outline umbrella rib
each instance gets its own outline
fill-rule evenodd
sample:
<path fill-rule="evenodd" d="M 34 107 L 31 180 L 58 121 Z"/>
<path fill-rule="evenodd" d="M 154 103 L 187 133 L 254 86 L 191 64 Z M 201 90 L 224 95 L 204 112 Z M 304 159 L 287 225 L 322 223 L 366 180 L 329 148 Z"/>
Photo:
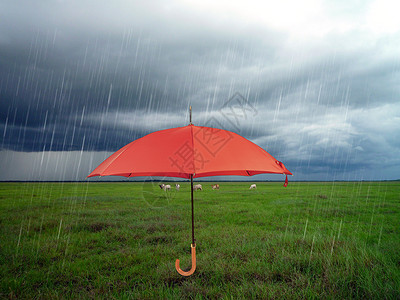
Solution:
<path fill-rule="evenodd" d="M 194 171 L 196 171 L 195 168 L 194 151 L 195 151 L 194 148 L 193 130 L 193 126 L 190 126 L 191 132 L 191 137 L 192 151 L 193 149 L 192 153 L 193 157 L 192 156 L 193 166 L 193 174 L 197 173 Z"/>

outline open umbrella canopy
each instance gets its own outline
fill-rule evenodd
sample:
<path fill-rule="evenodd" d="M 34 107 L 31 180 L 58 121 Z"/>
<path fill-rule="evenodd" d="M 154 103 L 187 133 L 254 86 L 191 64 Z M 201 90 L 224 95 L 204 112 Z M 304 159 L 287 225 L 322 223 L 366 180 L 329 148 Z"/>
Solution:
<path fill-rule="evenodd" d="M 249 176 L 266 173 L 286 174 L 285 186 L 287 186 L 287 175 L 292 175 L 281 162 L 277 160 L 259 146 L 232 132 L 208 127 L 194 126 L 191 122 L 188 126 L 158 131 L 147 135 L 130 143 L 113 154 L 95 169 L 88 177 L 99 176 L 123 176 L 127 177 L 144 176 L 161 176 L 187 178 L 191 180 L 192 241 L 191 247 L 192 259 L 192 268 L 188 271 L 183 271 L 180 267 L 178 258 L 175 264 L 177 272 L 184 276 L 190 276 L 196 270 L 196 247 L 194 229 L 193 178 L 210 176 L 233 175 Z"/>
<path fill-rule="evenodd" d="M 293 175 L 286 167 L 262 148 L 237 134 L 225 130 L 207 127 L 195 126 L 191 124 L 187 126 L 163 130 L 152 133 L 130 143 L 113 154 L 95 169 L 88 177 L 109 175 L 130 177 L 141 176 L 161 176 L 187 178 L 193 178 L 210 176 L 231 175 L 251 176 L 256 174 L 269 173 Z"/>

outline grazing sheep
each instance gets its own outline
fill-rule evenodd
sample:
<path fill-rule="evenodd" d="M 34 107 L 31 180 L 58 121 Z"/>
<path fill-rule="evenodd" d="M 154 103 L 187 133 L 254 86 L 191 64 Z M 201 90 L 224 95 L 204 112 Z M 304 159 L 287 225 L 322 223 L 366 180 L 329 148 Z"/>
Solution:
<path fill-rule="evenodd" d="M 165 191 L 169 190 L 170 191 L 171 190 L 171 186 L 169 185 L 168 185 L 163 184 L 159 185 L 161 189 L 163 189 Z"/>
<path fill-rule="evenodd" d="M 179 184 L 175 184 L 176 190 L 179 191 L 180 189 L 180 185 Z"/>
<path fill-rule="evenodd" d="M 256 184 L 251 184 L 250 188 L 248 189 L 257 189 Z"/>
<path fill-rule="evenodd" d="M 194 185 L 193 188 L 195 190 L 201 190 L 202 192 L 202 185 L 200 184 L 196 184 L 198 185 Z"/>
<path fill-rule="evenodd" d="M 220 187 L 219 184 L 213 184 L 211 185 L 213 190 L 217 190 L 215 189 L 219 190 Z"/>

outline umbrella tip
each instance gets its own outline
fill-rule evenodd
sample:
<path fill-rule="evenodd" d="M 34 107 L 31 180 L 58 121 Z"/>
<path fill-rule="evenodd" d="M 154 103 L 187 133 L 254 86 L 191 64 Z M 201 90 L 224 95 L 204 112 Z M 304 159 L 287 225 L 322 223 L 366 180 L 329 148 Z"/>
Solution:
<path fill-rule="evenodd" d="M 190 125 L 192 125 L 192 108 L 191 104 L 189 108 L 190 112 Z"/>

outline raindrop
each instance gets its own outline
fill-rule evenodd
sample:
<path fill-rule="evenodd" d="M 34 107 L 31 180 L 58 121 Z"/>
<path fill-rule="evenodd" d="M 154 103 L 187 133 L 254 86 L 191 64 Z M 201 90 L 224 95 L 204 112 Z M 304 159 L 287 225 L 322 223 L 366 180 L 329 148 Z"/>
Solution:
<path fill-rule="evenodd" d="M 335 236 L 333 236 L 333 239 L 331 249 L 331 253 L 330 251 L 331 256 L 332 256 L 334 248 L 335 240 Z"/>
<path fill-rule="evenodd" d="M 19 233 L 18 240 L 16 248 L 16 255 L 18 255 L 19 248 L 21 239 L 22 232 L 23 222 L 22 220 Z"/>
<path fill-rule="evenodd" d="M 315 239 L 315 233 L 313 236 L 311 248 L 310 253 L 309 259 L 309 263 L 310 265 L 311 261 L 313 250 Z"/>
<path fill-rule="evenodd" d="M 339 227 L 337 240 L 341 239 L 340 238 L 341 231 L 342 225 L 343 218 L 342 220 L 341 218 L 340 226 Z"/>
<path fill-rule="evenodd" d="M 308 218 L 307 218 L 304 231 L 303 238 L 302 240 L 304 241 L 306 235 L 308 222 Z"/>

